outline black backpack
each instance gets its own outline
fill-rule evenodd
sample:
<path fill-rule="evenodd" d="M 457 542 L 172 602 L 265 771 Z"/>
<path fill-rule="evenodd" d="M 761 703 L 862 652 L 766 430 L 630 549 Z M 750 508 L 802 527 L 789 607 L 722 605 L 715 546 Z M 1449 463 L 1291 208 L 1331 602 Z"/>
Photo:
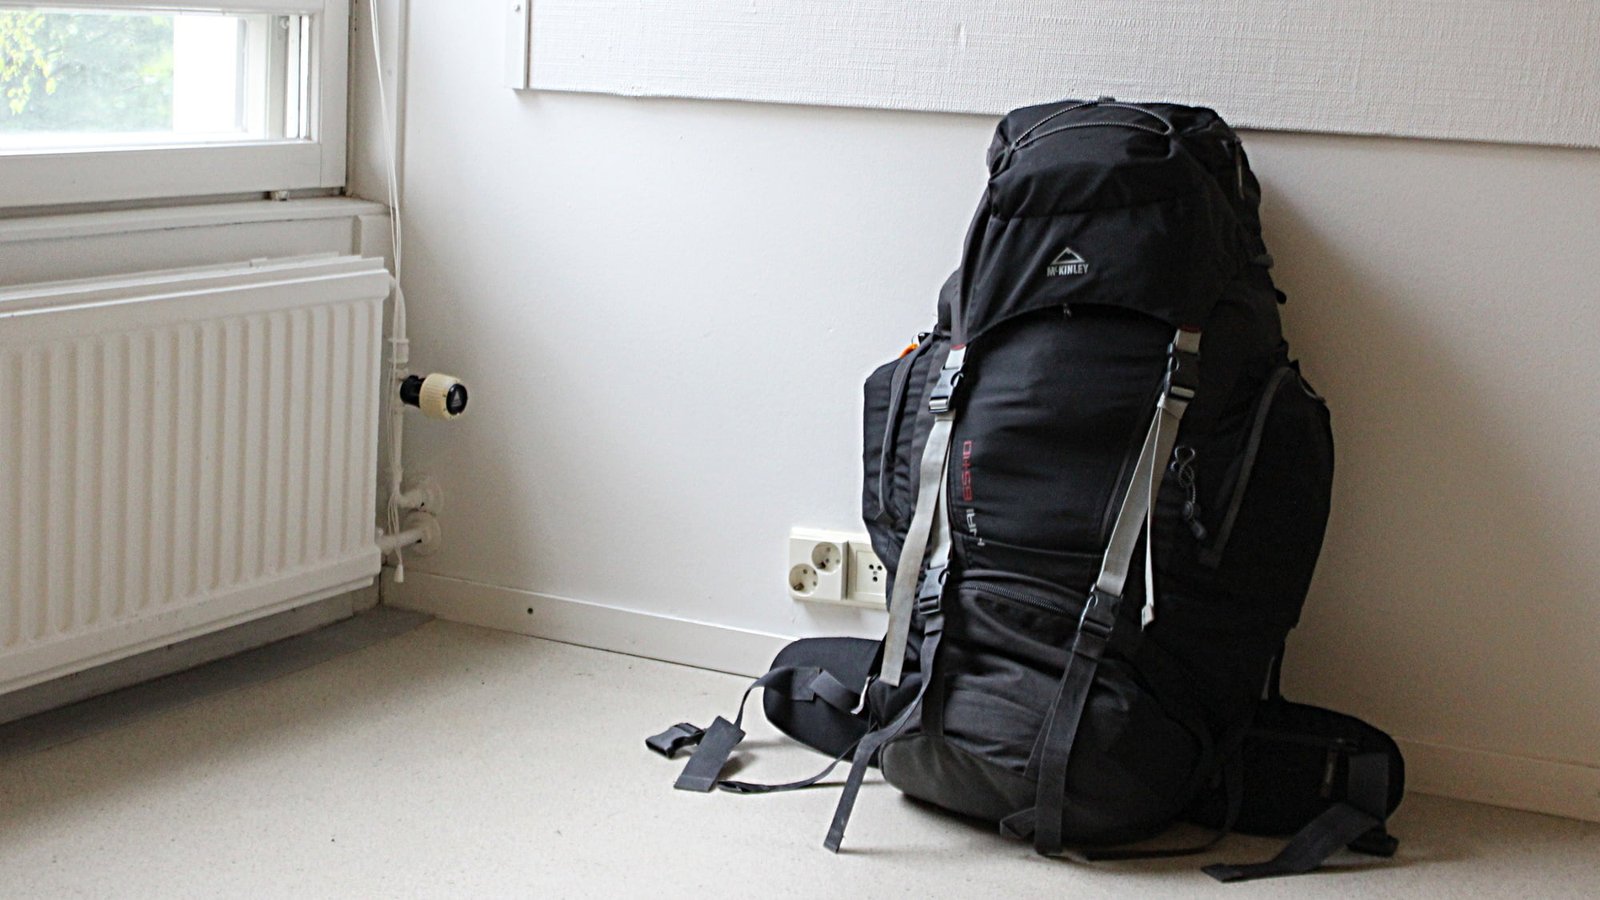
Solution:
<path fill-rule="evenodd" d="M 1180 820 L 1257 834 L 1299 834 L 1271 862 L 1206 869 L 1222 881 L 1310 871 L 1341 846 L 1391 856 L 1396 845 L 1383 826 L 1402 796 L 1403 762 L 1391 738 L 1357 719 L 1283 700 L 1276 686 L 1286 636 L 1298 620 L 1320 549 L 1330 505 L 1333 452 L 1328 410 L 1288 355 L 1259 221 L 1259 190 L 1236 133 L 1210 109 L 1104 100 L 1025 107 L 1003 117 L 988 155 L 990 176 L 958 269 L 941 290 L 936 327 L 866 380 L 863 516 L 875 550 L 892 575 L 884 640 L 812 639 L 792 643 L 760 680 L 767 716 L 779 729 L 851 766 L 826 846 L 836 851 L 868 765 L 903 792 L 1032 841 L 1041 854 L 1108 859 L 1192 853 L 1210 846 L 1128 849 Z M 664 755 L 698 744 L 676 787 L 752 793 L 813 786 L 834 768 L 792 785 L 762 785 L 721 778 L 721 770 L 743 733 L 738 720 L 676 726 L 646 742 Z"/>

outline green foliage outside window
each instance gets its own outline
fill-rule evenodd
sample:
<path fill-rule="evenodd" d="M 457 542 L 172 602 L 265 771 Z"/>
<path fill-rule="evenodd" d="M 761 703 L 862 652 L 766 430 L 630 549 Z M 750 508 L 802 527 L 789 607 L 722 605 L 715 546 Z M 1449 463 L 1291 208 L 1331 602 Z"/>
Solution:
<path fill-rule="evenodd" d="M 0 132 L 127 132 L 171 130 L 172 124 L 174 22 L 172 16 L 48 13 L 32 10 L 0 12 Z"/>

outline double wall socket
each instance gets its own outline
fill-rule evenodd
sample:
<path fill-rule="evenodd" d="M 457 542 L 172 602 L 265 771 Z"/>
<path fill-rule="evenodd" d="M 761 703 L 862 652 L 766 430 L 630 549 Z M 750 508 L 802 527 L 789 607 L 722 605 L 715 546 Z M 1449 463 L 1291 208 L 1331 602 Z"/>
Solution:
<path fill-rule="evenodd" d="M 886 570 L 873 551 L 865 535 L 811 529 L 795 528 L 790 533 L 787 577 L 789 593 L 794 600 L 881 609 L 885 601 L 887 581 Z"/>

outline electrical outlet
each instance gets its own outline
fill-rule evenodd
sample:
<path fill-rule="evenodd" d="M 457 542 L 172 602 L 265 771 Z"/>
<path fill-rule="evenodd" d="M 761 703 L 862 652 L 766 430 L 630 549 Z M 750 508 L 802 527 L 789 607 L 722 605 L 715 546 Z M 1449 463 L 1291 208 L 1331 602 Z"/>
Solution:
<path fill-rule="evenodd" d="M 869 601 L 875 606 L 882 605 L 887 595 L 887 570 L 866 539 L 851 539 L 848 545 L 849 557 L 846 597 L 852 600 Z"/>
<path fill-rule="evenodd" d="M 791 531 L 789 546 L 788 591 L 794 600 L 875 609 L 884 608 L 888 572 L 872 550 L 867 535 L 797 528 Z"/>
<path fill-rule="evenodd" d="M 847 591 L 850 556 L 849 548 L 852 535 L 835 532 L 797 528 L 792 530 L 789 541 L 788 567 L 788 587 L 791 597 L 797 600 L 840 603 L 845 601 Z"/>

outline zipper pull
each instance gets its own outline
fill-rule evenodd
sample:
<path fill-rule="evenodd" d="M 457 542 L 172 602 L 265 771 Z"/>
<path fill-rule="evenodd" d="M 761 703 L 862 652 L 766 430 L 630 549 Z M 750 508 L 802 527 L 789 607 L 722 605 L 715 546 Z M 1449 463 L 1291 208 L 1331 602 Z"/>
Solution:
<path fill-rule="evenodd" d="M 1201 513 L 1196 484 L 1196 472 L 1193 465 L 1196 454 L 1195 448 L 1184 446 L 1178 448 L 1175 455 L 1176 476 L 1179 484 L 1187 494 L 1181 508 L 1182 517 L 1197 542 L 1204 542 L 1208 535 L 1208 531 L 1200 520 Z"/>

